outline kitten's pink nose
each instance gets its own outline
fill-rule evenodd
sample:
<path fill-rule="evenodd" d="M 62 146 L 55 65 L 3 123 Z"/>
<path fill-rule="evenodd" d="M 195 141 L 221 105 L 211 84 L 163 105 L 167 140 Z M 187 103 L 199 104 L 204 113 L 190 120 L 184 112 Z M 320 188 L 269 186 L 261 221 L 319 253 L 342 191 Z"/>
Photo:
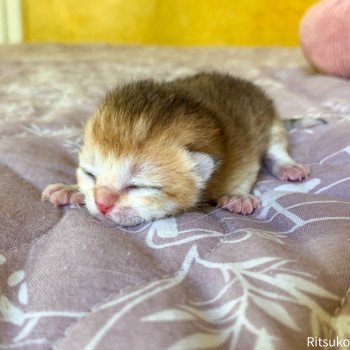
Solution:
<path fill-rule="evenodd" d="M 109 189 L 105 187 L 100 187 L 102 188 L 97 188 L 95 194 L 95 202 L 96 206 L 101 213 L 105 214 L 113 207 L 119 196 L 118 194 Z"/>
<path fill-rule="evenodd" d="M 108 211 L 110 209 L 114 206 L 112 205 L 106 205 L 103 203 L 102 203 L 95 201 L 95 203 L 98 209 L 101 213 L 106 214 Z"/>

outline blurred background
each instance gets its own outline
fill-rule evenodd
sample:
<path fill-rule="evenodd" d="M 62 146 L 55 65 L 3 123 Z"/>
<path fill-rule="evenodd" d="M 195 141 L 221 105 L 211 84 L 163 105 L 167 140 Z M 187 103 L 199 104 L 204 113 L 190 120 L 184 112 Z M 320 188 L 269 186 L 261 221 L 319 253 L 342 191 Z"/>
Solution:
<path fill-rule="evenodd" d="M 262 46 L 271 45 L 294 46 L 298 45 L 298 24 L 305 10 L 317 0 L 284 0 L 280 1 L 260 0 L 97 0 L 0 0 L 0 42 L 5 43 L 16 43 L 20 42 L 31 43 L 50 42 L 73 43 L 97 43 L 177 45 L 254 45 Z"/>

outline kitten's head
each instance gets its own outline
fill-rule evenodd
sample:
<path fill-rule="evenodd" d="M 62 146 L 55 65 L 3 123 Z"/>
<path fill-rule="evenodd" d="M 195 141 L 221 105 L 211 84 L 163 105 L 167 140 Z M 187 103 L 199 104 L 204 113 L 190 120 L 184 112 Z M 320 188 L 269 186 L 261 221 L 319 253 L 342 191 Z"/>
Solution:
<path fill-rule="evenodd" d="M 190 151 L 187 143 L 196 139 L 189 118 L 181 120 L 183 113 L 183 101 L 180 103 L 168 94 L 157 96 L 158 91 L 152 91 L 153 85 L 141 89 L 131 86 L 130 91 L 124 89 L 108 96 L 99 110 L 88 122 L 85 129 L 84 144 L 80 153 L 77 174 L 80 190 L 85 196 L 86 206 L 90 213 L 100 218 L 106 218 L 121 226 L 130 226 L 182 212 L 196 205 L 207 182 L 215 169 L 215 159 L 207 153 Z M 170 119 L 168 110 L 181 116 L 177 119 L 173 115 Z M 194 119 L 194 123 L 204 123 L 199 116 Z M 131 98 L 135 103 L 123 103 Z M 176 120 L 172 127 L 170 120 Z M 127 96 L 120 96 L 123 92 Z M 213 126 L 210 130 L 216 130 Z"/>
<path fill-rule="evenodd" d="M 165 146 L 161 149 L 152 149 L 152 147 L 133 153 L 128 153 L 118 156 L 113 152 L 104 153 L 97 143 L 83 146 L 80 156 L 80 165 L 77 171 L 79 190 L 84 194 L 86 206 L 90 213 L 100 218 L 106 218 L 122 226 L 130 226 L 155 219 L 178 213 L 194 206 L 199 200 L 201 191 L 214 169 L 214 161 L 208 154 L 194 152 L 172 145 Z"/>

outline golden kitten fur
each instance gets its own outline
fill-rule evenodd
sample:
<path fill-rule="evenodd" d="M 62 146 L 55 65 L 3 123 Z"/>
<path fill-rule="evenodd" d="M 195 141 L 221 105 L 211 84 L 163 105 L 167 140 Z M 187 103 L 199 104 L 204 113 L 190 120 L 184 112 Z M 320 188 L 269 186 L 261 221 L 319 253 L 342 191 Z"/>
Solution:
<path fill-rule="evenodd" d="M 194 76 L 169 82 L 157 82 L 153 80 L 140 80 L 117 88 L 107 94 L 97 111 L 88 121 L 84 133 L 84 143 L 81 149 L 77 174 L 78 184 L 74 186 L 59 184 L 50 185 L 43 191 L 43 197 L 56 205 L 85 203 L 90 213 L 102 219 L 106 218 L 120 225 L 129 226 L 179 213 L 190 209 L 205 201 L 213 200 L 220 206 L 234 213 L 251 214 L 260 204 L 259 199 L 250 194 L 264 158 L 272 173 L 282 180 L 300 181 L 309 174 L 308 168 L 295 163 L 287 153 L 286 133 L 271 101 L 260 88 L 247 81 L 218 73 L 202 73 Z"/>

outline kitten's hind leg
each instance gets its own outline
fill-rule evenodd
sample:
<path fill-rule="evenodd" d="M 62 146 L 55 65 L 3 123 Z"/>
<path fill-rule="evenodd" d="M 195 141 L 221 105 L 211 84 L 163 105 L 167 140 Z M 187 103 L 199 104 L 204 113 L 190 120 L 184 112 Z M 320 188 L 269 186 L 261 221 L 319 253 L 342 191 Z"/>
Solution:
<path fill-rule="evenodd" d="M 59 183 L 53 184 L 47 186 L 42 193 L 41 201 L 45 201 L 47 200 L 55 206 L 71 204 L 74 205 L 80 205 L 84 204 L 84 195 L 79 192 L 78 185 L 67 185 Z"/>
<path fill-rule="evenodd" d="M 300 181 L 306 178 L 310 174 L 310 170 L 307 166 L 296 163 L 289 155 L 287 149 L 287 134 L 285 128 L 280 120 L 275 120 L 271 130 L 271 136 L 266 156 L 265 162 L 267 166 L 271 173 L 281 180 L 286 181 Z"/>

